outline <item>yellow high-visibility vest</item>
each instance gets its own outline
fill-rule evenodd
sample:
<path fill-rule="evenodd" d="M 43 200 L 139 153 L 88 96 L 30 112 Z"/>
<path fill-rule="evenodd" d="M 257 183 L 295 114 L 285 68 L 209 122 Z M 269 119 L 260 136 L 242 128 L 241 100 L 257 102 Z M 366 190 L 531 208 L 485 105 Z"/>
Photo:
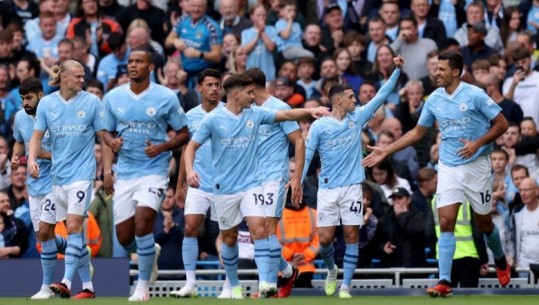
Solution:
<path fill-rule="evenodd" d="M 471 221 L 471 217 L 473 217 L 470 207 L 470 203 L 466 200 L 459 209 L 454 232 L 456 242 L 456 250 L 453 259 L 458 259 L 466 257 L 471 257 L 479 259 L 479 257 L 473 238 L 473 234 Z M 431 206 L 433 211 L 437 239 L 440 235 L 440 228 L 436 205 L 436 196 L 434 196 L 431 202 Z M 436 246 L 437 254 L 438 259 L 438 243 Z"/>

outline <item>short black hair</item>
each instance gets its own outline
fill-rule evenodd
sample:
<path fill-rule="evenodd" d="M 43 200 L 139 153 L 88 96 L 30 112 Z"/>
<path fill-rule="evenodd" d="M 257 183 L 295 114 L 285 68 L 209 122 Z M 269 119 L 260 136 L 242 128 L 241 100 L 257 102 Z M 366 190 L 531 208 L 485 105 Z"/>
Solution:
<path fill-rule="evenodd" d="M 22 81 L 20 86 L 19 89 L 19 94 L 24 95 L 31 93 L 33 93 L 38 94 L 43 92 L 43 86 L 41 81 L 38 77 L 30 76 Z"/>
<path fill-rule="evenodd" d="M 266 77 L 263 71 L 258 68 L 254 67 L 249 69 L 245 71 L 245 75 L 251 78 L 256 87 L 266 88 Z"/>
<path fill-rule="evenodd" d="M 238 87 L 243 87 L 241 88 L 248 86 L 253 85 L 253 80 L 248 76 L 244 74 L 240 74 L 238 75 L 233 75 L 228 78 L 223 84 L 223 88 L 224 88 L 226 94 L 230 93 L 231 90 Z"/>
<path fill-rule="evenodd" d="M 113 51 L 114 51 L 120 48 L 125 42 L 125 37 L 123 33 L 119 32 L 113 32 L 111 33 L 110 33 L 108 38 L 107 41 L 108 44 L 110 49 Z"/>
<path fill-rule="evenodd" d="M 40 61 L 35 58 L 31 57 L 24 57 L 19 60 L 19 64 L 21 62 L 27 62 L 28 66 L 28 69 L 33 69 L 34 71 L 34 76 L 38 77 L 41 73 Z"/>
<path fill-rule="evenodd" d="M 104 92 L 104 86 L 102 82 L 96 79 L 87 81 L 86 88 L 91 87 L 97 88 Z"/>
<path fill-rule="evenodd" d="M 221 79 L 221 75 L 220 71 L 212 68 L 206 68 L 208 69 L 204 69 L 198 76 L 197 83 L 198 85 L 202 85 L 206 77 L 211 77 L 215 78 L 219 80 Z"/>
<path fill-rule="evenodd" d="M 132 52 L 136 52 L 137 51 L 146 53 L 151 64 L 153 61 L 154 55 L 158 53 L 151 43 L 149 41 L 138 47 L 132 50 Z"/>
<path fill-rule="evenodd" d="M 347 90 L 352 90 L 352 88 L 347 84 L 335 83 L 337 84 L 332 85 L 329 91 L 328 96 L 331 101 L 335 95 L 341 94 L 345 92 Z"/>
<path fill-rule="evenodd" d="M 451 69 L 455 69 L 459 70 L 459 77 L 462 72 L 464 67 L 463 57 L 462 56 L 459 52 L 453 51 L 447 51 L 438 55 L 438 60 L 448 60 L 448 63 L 451 68 Z"/>
<path fill-rule="evenodd" d="M 399 20 L 399 25 L 404 21 L 408 21 L 413 23 L 414 27 L 418 28 L 418 24 L 416 19 L 415 18 L 413 14 L 408 14 L 406 15 L 401 17 L 400 22 Z"/>

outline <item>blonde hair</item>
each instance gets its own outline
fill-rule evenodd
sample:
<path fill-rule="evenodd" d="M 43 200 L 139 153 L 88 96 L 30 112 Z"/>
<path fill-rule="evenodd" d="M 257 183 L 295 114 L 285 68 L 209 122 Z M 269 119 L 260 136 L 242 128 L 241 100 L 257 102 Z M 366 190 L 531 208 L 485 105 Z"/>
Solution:
<path fill-rule="evenodd" d="M 49 81 L 49 85 L 52 86 L 59 86 L 61 83 L 61 74 L 64 73 L 69 70 L 73 67 L 78 67 L 83 68 L 83 66 L 78 62 L 74 60 L 68 60 L 66 61 L 60 65 L 55 65 L 52 67 L 53 75 L 52 79 Z"/>
<path fill-rule="evenodd" d="M 128 36 L 133 29 L 136 28 L 143 28 L 148 34 L 149 37 L 151 33 L 151 30 L 148 24 L 144 19 L 140 18 L 137 18 L 133 20 L 129 25 L 126 32 L 126 36 Z"/>

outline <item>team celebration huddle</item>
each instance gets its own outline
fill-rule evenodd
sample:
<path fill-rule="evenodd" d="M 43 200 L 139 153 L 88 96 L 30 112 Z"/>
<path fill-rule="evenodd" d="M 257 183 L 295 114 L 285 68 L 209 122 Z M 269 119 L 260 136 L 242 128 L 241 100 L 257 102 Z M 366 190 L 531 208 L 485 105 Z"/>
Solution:
<path fill-rule="evenodd" d="M 114 221 L 117 239 L 125 250 L 138 255 L 138 280 L 129 301 L 148 301 L 150 285 L 157 279 L 157 259 L 161 252 L 152 232 L 157 213 L 167 193 L 170 151 L 183 146 L 175 199 L 185 214 L 185 228 L 181 254 L 186 272 L 186 285 L 170 294 L 175 297 L 197 297 L 196 266 L 199 251 L 197 239 L 198 229 L 210 209 L 212 220 L 218 222 L 222 243 L 220 255 L 226 274 L 226 283 L 220 298 L 242 299 L 244 295 L 238 276 L 238 225 L 245 219 L 253 245 L 259 283 L 258 298 L 287 297 L 300 273 L 296 267 L 284 259 L 276 232 L 289 192 L 291 205 L 298 207 L 304 199 L 302 184 L 315 154 L 320 158 L 317 201 L 317 233 L 319 240 L 319 254 L 328 269 L 324 288 L 327 295 L 351 298 L 350 288 L 358 260 L 360 228 L 364 223 L 362 184 L 366 178 L 365 168 L 374 166 L 392 154 L 417 142 L 436 121 L 442 134 L 436 204 L 441 233 L 438 242 L 439 283 L 426 291 L 430 296 L 451 296 L 451 268 L 456 241 L 454 231 L 460 205 L 469 200 L 476 221 L 494 257 L 498 280 L 503 287 L 510 282 L 510 269 L 503 250 L 498 229 L 491 218 L 493 188 L 489 158 L 493 141 L 506 131 L 508 124 L 499 107 L 479 88 L 461 81 L 463 58 L 458 52 L 449 51 L 438 55 L 436 78 L 439 88 L 430 95 L 421 112 L 417 125 L 398 140 L 385 147 L 367 146 L 370 153 L 365 159 L 361 131 L 394 89 L 405 63 L 400 56 L 393 58 L 395 69 L 376 95 L 366 105 L 358 106 L 355 92 L 349 85 L 338 83 L 331 86 L 328 92 L 331 108 L 321 107 L 292 109 L 284 102 L 268 93 L 266 76 L 258 67 L 230 76 L 222 84 L 220 72 L 208 67 L 197 76 L 197 88 L 201 103 L 185 114 L 172 90 L 149 80 L 154 67 L 152 45 L 146 44 L 130 52 L 127 66 L 130 82 L 110 91 L 103 101 L 84 90 L 84 69 L 78 62 L 69 60 L 54 68 L 55 77 L 50 85 L 60 86 L 58 91 L 44 96 L 41 81 L 32 77 L 24 80 L 19 89 L 24 108 L 16 114 L 14 132 L 16 142 L 11 167 L 17 169 L 19 157 L 27 156 L 31 217 L 42 247 L 43 285 L 33 299 L 51 298 L 54 294 L 64 298 L 94 298 L 96 293 L 92 284 L 93 269 L 82 228 L 88 209 L 96 171 L 94 143 L 101 142 L 105 191 L 113 196 Z M 338 267 L 335 262 L 333 241 L 336 229 L 342 225 L 345 242 L 342 284 L 337 286 Z M 57 253 L 65 254 L 65 273 L 60 283 L 52 283 Z M 305 139 L 297 122 L 305 119 L 315 119 Z M 68 235 L 66 240 L 53 232 L 57 221 L 65 222 Z M 78 294 L 73 294 L 72 280 L 78 272 L 83 288 Z M 295 172 L 289 175 L 289 143 L 293 144 Z M 283 278 L 282 285 L 277 285 L 279 272 Z M 219 100 L 222 89 L 227 102 Z"/>

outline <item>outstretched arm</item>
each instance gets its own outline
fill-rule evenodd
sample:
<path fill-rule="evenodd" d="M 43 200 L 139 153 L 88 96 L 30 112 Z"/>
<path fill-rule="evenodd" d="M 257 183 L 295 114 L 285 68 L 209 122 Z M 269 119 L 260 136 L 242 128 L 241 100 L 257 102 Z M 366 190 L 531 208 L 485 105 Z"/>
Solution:
<path fill-rule="evenodd" d="M 362 162 L 363 166 L 371 167 L 375 165 L 383 160 L 389 155 L 406 147 L 420 140 L 427 132 L 428 128 L 420 125 L 416 125 L 416 127 L 408 132 L 397 141 L 384 148 L 366 145 L 368 149 L 372 150 L 371 154 L 368 155 Z"/>
<path fill-rule="evenodd" d="M 296 109 L 277 111 L 275 119 L 276 122 L 289 121 L 298 121 L 302 119 L 310 118 L 312 117 L 316 119 L 323 116 L 329 116 L 330 113 L 327 107 L 318 107 L 314 108 L 310 108 Z"/>

